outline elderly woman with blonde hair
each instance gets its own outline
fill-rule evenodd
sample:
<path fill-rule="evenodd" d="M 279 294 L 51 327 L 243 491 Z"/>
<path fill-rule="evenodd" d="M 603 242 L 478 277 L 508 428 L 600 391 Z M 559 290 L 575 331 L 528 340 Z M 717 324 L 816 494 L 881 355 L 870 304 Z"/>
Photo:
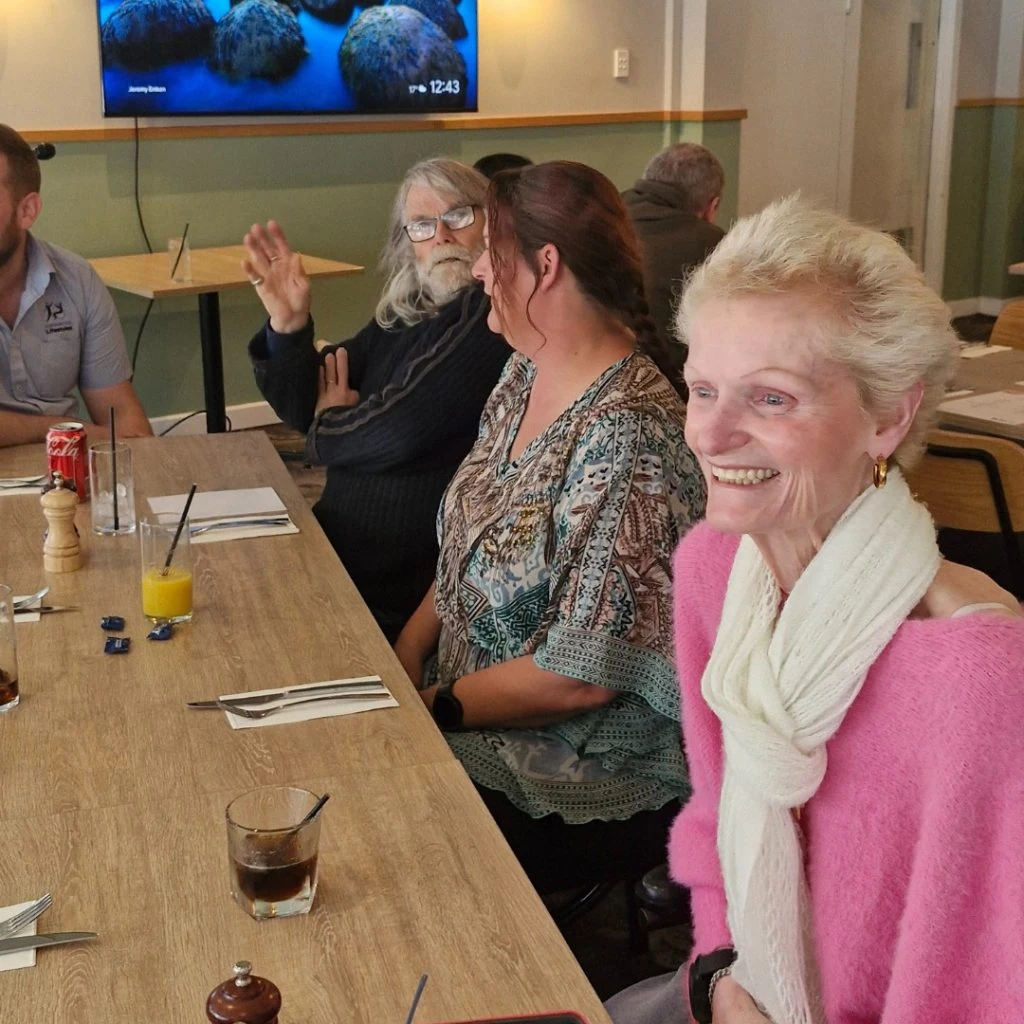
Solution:
<path fill-rule="evenodd" d="M 737 224 L 688 286 L 677 320 L 690 351 L 684 374 L 691 393 L 685 434 L 708 483 L 707 522 L 689 532 L 675 557 L 676 651 L 693 796 L 675 823 L 670 842 L 670 871 L 692 894 L 694 957 L 678 976 L 637 985 L 608 1004 L 615 1022 L 691 1020 L 721 1024 L 933 1024 L 1024 1019 L 1024 746 L 1024 616 L 1013 597 L 973 570 L 941 560 L 930 515 L 911 493 L 902 474 L 917 458 L 959 354 L 946 309 L 894 240 L 790 197 Z"/>

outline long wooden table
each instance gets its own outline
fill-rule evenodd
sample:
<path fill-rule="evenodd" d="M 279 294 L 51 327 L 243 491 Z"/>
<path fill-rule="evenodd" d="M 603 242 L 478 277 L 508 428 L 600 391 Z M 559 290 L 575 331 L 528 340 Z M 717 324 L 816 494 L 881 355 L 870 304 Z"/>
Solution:
<path fill-rule="evenodd" d="M 282 1024 L 377 1024 L 402 1021 L 419 974 L 431 975 L 417 1019 L 432 1022 L 573 1008 L 597 1024 L 609 1024 L 601 1004 L 381 635 L 289 475 L 262 433 L 132 441 L 140 511 L 146 496 L 180 493 L 194 480 L 204 489 L 268 485 L 277 488 L 300 534 L 195 546 L 196 619 L 166 643 L 148 643 L 140 607 L 138 538 L 97 537 L 89 531 L 87 506 L 77 516 L 87 564 L 75 574 L 43 574 L 38 498 L 0 496 L 0 579 L 25 594 L 48 582 L 51 602 L 82 607 L 17 627 L 22 703 L 0 719 L 0 906 L 53 892 L 54 906 L 40 919 L 41 931 L 94 930 L 97 942 L 39 951 L 36 968 L 0 973 L 0 1016 L 5 1024 L 203 1021 L 205 995 L 243 958 L 283 990 Z M 311 915 L 256 923 L 232 902 L 228 886 L 224 809 L 231 798 L 253 786 L 289 782 L 333 794 L 324 812 L 318 893 Z M 380 674 L 400 703 L 400 708 L 262 729 L 231 731 L 221 713 L 188 711 L 183 702 L 221 693 L 371 673 Z M 127 656 L 104 656 L 99 618 L 123 613 L 133 647 Z M 42 445 L 0 450 L 0 476 L 42 471 Z"/>
<path fill-rule="evenodd" d="M 969 390 L 976 395 L 983 395 L 1005 390 L 1012 390 L 1015 385 L 1024 396 L 1024 387 L 1017 383 L 1024 380 L 1024 350 L 1011 349 L 1006 351 L 997 351 L 977 358 L 961 358 L 954 388 Z M 1024 422 L 1014 424 L 993 420 L 983 415 L 967 414 L 940 408 L 938 416 L 941 425 L 970 431 L 998 436 L 1024 442 Z"/>
<path fill-rule="evenodd" d="M 251 283 L 240 266 L 246 252 L 244 245 L 191 249 L 192 274 L 188 282 L 171 279 L 168 252 L 145 253 L 92 259 L 90 263 L 108 287 L 154 300 L 171 297 L 198 296 L 198 302 L 206 416 L 208 433 L 225 432 L 226 426 L 219 292 L 229 289 L 251 287 Z M 310 278 L 349 276 L 361 273 L 364 268 L 360 266 L 303 254 L 303 267 Z"/>

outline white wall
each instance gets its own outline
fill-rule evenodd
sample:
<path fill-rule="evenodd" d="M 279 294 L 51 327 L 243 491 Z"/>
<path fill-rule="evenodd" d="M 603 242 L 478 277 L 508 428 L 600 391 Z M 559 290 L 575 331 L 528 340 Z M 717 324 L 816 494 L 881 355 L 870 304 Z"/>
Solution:
<path fill-rule="evenodd" d="M 998 0 L 962 0 L 963 8 L 961 27 L 957 90 L 957 99 L 970 99 L 989 98 L 996 95 L 996 75 L 999 53 L 1000 27 L 1003 4 Z M 1007 0 L 1011 3 L 1019 4 L 1019 0 Z"/>
<path fill-rule="evenodd" d="M 524 115 L 553 113 L 655 110 L 663 108 L 666 6 L 669 0 L 480 0 L 480 113 L 487 115 Z M 101 112 L 98 32 L 95 0 L 0 0 L 0 119 L 22 130 L 95 127 L 129 122 L 121 119 L 104 121 Z M 631 76 L 626 82 L 612 78 L 612 50 L 627 46 L 631 52 Z"/>
<path fill-rule="evenodd" d="M 480 15 L 480 110 L 488 115 L 657 110 L 663 107 L 666 0 L 478 0 Z M 612 78 L 613 49 L 626 46 L 631 52 L 631 74 L 627 81 Z"/>
<path fill-rule="evenodd" d="M 1024 4 L 1017 0 L 1003 0 L 999 34 L 999 51 L 996 75 L 996 83 L 995 96 L 1000 97 L 1018 98 L 1024 89 L 1024 54 L 1021 49 L 1024 44 Z"/>
<path fill-rule="evenodd" d="M 844 89 L 848 87 L 847 63 L 857 52 L 857 13 L 846 13 L 846 0 L 708 0 L 708 62 L 704 104 L 710 108 L 744 107 L 749 111 L 741 133 L 739 207 L 740 215 L 759 209 L 773 199 L 798 189 L 830 206 L 840 208 L 845 204 L 842 169 L 844 146 Z"/>

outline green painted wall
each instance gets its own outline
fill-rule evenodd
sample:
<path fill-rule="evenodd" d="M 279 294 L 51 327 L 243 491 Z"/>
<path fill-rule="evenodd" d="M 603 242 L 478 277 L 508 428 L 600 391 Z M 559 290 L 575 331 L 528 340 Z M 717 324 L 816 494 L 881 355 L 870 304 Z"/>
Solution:
<path fill-rule="evenodd" d="M 989 170 L 993 107 L 958 108 L 955 113 L 951 164 L 943 295 L 948 300 L 978 297 L 982 294 L 980 281 Z"/>
<path fill-rule="evenodd" d="M 1024 294 L 1024 279 L 1007 274 L 1007 265 L 1024 260 L 1024 107 L 976 107 L 957 109 L 955 113 L 943 295 L 948 301 L 981 296 L 1003 298 Z"/>
<path fill-rule="evenodd" d="M 141 203 L 152 246 L 160 248 L 188 222 L 194 247 L 237 244 L 253 220 L 279 219 L 296 249 L 367 266 L 367 273 L 359 277 L 314 283 L 314 310 L 318 333 L 331 339 L 350 335 L 370 317 L 381 284 L 375 268 L 393 195 L 406 169 L 419 159 L 443 153 L 470 162 L 491 151 L 518 151 L 537 161 L 561 158 L 579 159 L 603 171 L 622 189 L 631 185 L 650 156 L 668 142 L 693 137 L 713 149 L 726 167 L 727 183 L 720 222 L 727 224 L 735 218 L 740 122 L 678 125 L 630 124 L 410 133 L 142 141 L 139 156 Z M 144 251 L 133 196 L 134 145 L 130 142 L 60 144 L 57 158 L 44 166 L 43 211 L 35 230 L 39 236 L 90 257 Z M 150 416 L 189 411 L 202 405 L 201 367 L 195 299 L 157 301 L 145 330 L 136 370 L 136 386 Z M 253 293 L 247 290 L 221 293 L 227 404 L 258 400 L 246 352 L 246 342 L 262 321 L 262 308 Z M 147 300 L 115 292 L 128 344 L 132 346 Z"/>
<path fill-rule="evenodd" d="M 986 296 L 1009 297 L 1024 294 L 1024 278 L 1008 275 L 1008 264 L 1024 260 L 1024 107 L 995 107 L 992 112 L 992 135 L 989 163 L 989 184 L 986 205 L 985 228 L 982 253 L 981 294 Z"/>

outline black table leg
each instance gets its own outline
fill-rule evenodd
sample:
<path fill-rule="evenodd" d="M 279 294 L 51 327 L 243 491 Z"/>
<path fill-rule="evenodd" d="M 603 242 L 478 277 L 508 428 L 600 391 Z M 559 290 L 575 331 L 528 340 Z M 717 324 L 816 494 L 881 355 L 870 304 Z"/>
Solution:
<path fill-rule="evenodd" d="M 212 292 L 198 295 L 205 407 L 208 433 L 226 432 L 226 417 L 220 320 L 219 311 L 219 294 Z"/>

